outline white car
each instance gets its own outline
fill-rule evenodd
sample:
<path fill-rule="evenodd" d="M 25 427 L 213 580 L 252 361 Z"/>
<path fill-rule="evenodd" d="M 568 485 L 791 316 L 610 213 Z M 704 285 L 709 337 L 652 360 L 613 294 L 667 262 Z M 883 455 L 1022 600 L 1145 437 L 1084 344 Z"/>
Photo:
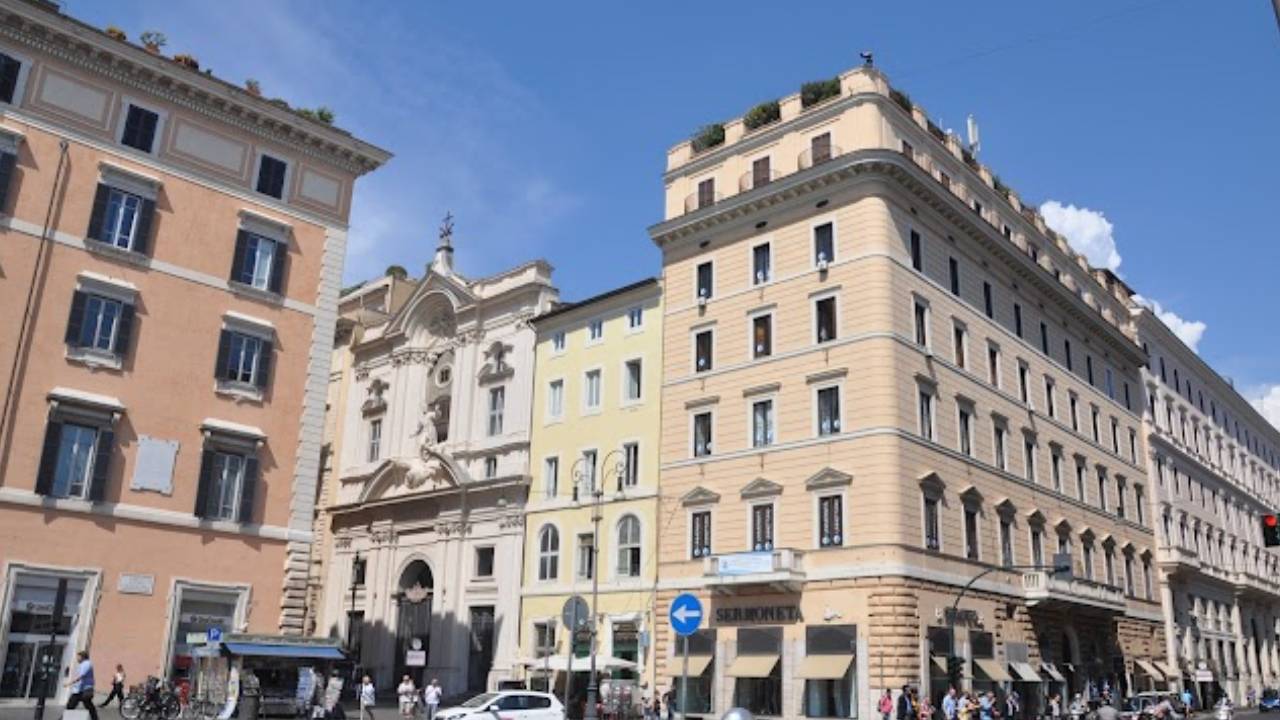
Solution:
<path fill-rule="evenodd" d="M 436 720 L 530 720 L 566 720 L 565 709 L 559 700 L 550 693 L 517 690 L 480 694 L 459 705 L 439 710 L 436 715 Z"/>

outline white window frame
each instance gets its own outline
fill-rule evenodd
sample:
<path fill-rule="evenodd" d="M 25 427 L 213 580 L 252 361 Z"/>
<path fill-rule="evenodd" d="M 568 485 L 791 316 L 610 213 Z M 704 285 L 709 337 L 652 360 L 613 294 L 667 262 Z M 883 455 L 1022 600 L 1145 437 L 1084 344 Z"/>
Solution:
<path fill-rule="evenodd" d="M 551 338 L 551 352 L 553 356 L 562 354 L 566 351 L 567 345 L 567 332 L 564 330 L 557 330 L 552 333 Z"/>
<path fill-rule="evenodd" d="M 983 540 L 983 518 L 984 512 L 981 503 L 974 501 L 966 501 L 962 498 L 960 502 L 960 524 L 962 544 L 962 558 L 976 562 L 983 562 L 985 556 Z M 974 524 L 975 557 L 969 558 L 969 542 L 967 524 L 967 518 L 969 510 L 973 510 Z"/>
<path fill-rule="evenodd" d="M 582 416 L 598 415 L 602 412 L 604 392 L 602 366 L 584 367 L 582 375 L 583 380 L 581 402 L 581 412 Z M 591 405 L 591 391 L 590 380 L 593 373 L 598 381 L 597 396 L 597 405 Z"/>
<path fill-rule="evenodd" d="M 975 458 L 975 439 L 976 409 L 974 403 L 965 398 L 957 397 L 955 401 L 956 409 L 956 418 L 957 452 L 966 457 Z M 967 414 L 969 419 L 967 432 L 961 419 L 961 414 Z M 964 450 L 964 445 L 967 439 L 968 451 Z"/>
<path fill-rule="evenodd" d="M 841 288 L 837 286 L 809 294 L 810 305 L 810 324 L 811 342 L 815 347 L 840 340 L 842 336 L 840 325 L 840 321 L 843 315 L 843 311 L 839 292 Z M 835 315 L 835 336 L 825 341 L 819 340 L 818 333 L 818 303 L 832 298 Z"/>
<path fill-rule="evenodd" d="M 625 512 L 613 524 L 613 553 L 615 562 L 611 564 L 610 573 L 614 581 L 623 582 L 634 582 L 639 580 L 644 576 L 645 556 L 645 546 L 644 539 L 646 532 L 643 520 L 637 513 Z M 633 548 L 639 549 L 639 558 L 635 574 L 623 574 L 619 566 L 623 550 Z M 622 523 L 628 519 L 635 520 L 638 536 L 634 544 L 622 544 L 621 531 Z M 599 568 L 597 559 L 597 572 Z"/>
<path fill-rule="evenodd" d="M 909 316 L 911 333 L 909 337 L 909 341 L 912 347 L 920 348 L 927 354 L 933 354 L 933 334 L 931 330 L 931 316 L 932 310 L 928 299 L 918 293 L 910 292 Z M 917 305 L 923 308 L 924 338 L 924 344 L 918 343 L 919 328 L 916 321 L 916 309 Z"/>
<path fill-rule="evenodd" d="M 296 162 L 292 159 L 281 154 L 262 148 L 255 149 L 253 170 L 250 180 L 250 188 L 256 198 L 267 198 L 271 201 L 282 203 L 288 203 Z M 281 197 L 277 198 L 257 190 L 262 161 L 264 155 L 285 163 L 286 167 L 285 175 L 283 180 Z"/>
<path fill-rule="evenodd" d="M 565 400 L 566 396 L 565 391 L 565 379 L 561 376 L 548 379 L 547 386 L 547 399 L 545 409 L 545 422 L 550 423 L 557 422 L 563 420 L 564 416 Z M 556 396 L 555 388 L 558 386 L 559 390 L 559 411 L 555 413 L 555 408 L 553 402 Z"/>
<path fill-rule="evenodd" d="M 486 437 L 498 437 L 505 433 L 506 385 L 498 385 L 489 388 L 486 397 L 486 412 L 485 416 L 486 422 Z M 498 396 L 502 399 L 499 407 L 494 408 L 494 401 Z M 495 433 L 495 418 L 497 422 L 497 427 Z"/>
<path fill-rule="evenodd" d="M 716 327 L 713 323 L 696 326 L 690 329 L 689 335 L 690 341 L 690 375 L 698 375 L 716 371 L 715 353 L 716 349 Z M 706 370 L 698 370 L 698 349 L 697 342 L 698 336 L 705 332 L 710 334 L 711 343 L 710 356 L 710 367 Z"/>
<path fill-rule="evenodd" d="M 993 465 L 1002 472 L 1008 472 L 1008 445 L 1010 433 L 1007 420 L 1003 417 L 992 416 L 992 439 Z"/>
<path fill-rule="evenodd" d="M 813 515 L 812 534 L 812 547 L 817 550 L 848 547 L 848 517 L 848 501 L 847 492 L 843 489 L 824 488 L 811 491 L 812 499 L 811 503 Z M 821 500 L 838 496 L 841 504 L 840 513 L 841 543 L 825 546 L 821 545 Z"/>
<path fill-rule="evenodd" d="M 917 432 L 922 439 L 928 442 L 939 443 L 939 428 L 937 422 L 938 388 L 934 384 L 917 381 L 916 386 L 917 390 L 916 397 Z M 921 413 L 921 398 L 924 394 L 929 396 L 928 436 L 926 437 L 923 431 L 925 427 L 924 423 L 925 419 Z"/>
<path fill-rule="evenodd" d="M 620 394 L 619 401 L 621 407 L 631 406 L 643 403 L 645 399 L 645 393 L 648 383 L 645 376 L 645 364 L 643 356 L 631 356 L 623 359 L 620 366 L 620 375 L 622 379 L 619 390 Z M 630 363 L 638 363 L 639 371 L 639 386 L 640 394 L 634 398 L 629 395 L 631 380 Z"/>
<path fill-rule="evenodd" d="M 642 461 L 643 446 L 639 438 L 626 438 L 618 445 L 621 451 L 623 472 L 620 479 L 623 489 L 630 488 L 639 487 L 641 478 L 638 470 L 636 471 L 633 482 L 629 483 L 627 481 L 628 477 L 631 473 L 632 468 L 629 462 L 628 452 L 628 448 L 635 447 L 636 466 L 638 467 Z"/>
<path fill-rule="evenodd" d="M 590 347 L 602 344 L 605 340 L 605 321 L 603 317 L 595 317 L 587 320 L 585 324 L 586 338 L 584 345 L 586 347 Z M 598 327 L 599 329 L 599 337 L 593 337 L 593 330 Z"/>
<path fill-rule="evenodd" d="M 748 273 L 748 287 L 763 287 L 775 281 L 776 273 L 774 258 L 772 237 L 771 235 L 764 239 L 750 244 L 747 263 Z M 761 247 L 766 247 L 768 251 L 768 275 L 762 280 L 756 279 L 755 258 L 756 250 Z"/>
<path fill-rule="evenodd" d="M 13 99 L 11 103 L 0 103 L 0 105 L 6 104 L 13 108 L 21 107 L 25 98 L 26 84 L 33 62 L 30 56 L 25 53 L 14 51 L 9 44 L 0 45 L 0 51 L 20 62 L 20 69 L 15 82 Z"/>
<path fill-rule="evenodd" d="M 137 152 L 153 157 L 158 156 L 168 119 L 168 111 L 163 108 L 144 101 L 140 101 L 135 97 L 126 95 L 120 98 L 119 107 L 119 115 L 114 135 L 115 142 L 122 148 L 127 148 L 126 152 Z M 151 149 L 145 151 L 123 144 L 123 136 L 128 116 L 128 110 L 131 105 L 156 114 L 158 117 Z M 257 171 L 255 167 L 254 180 L 256 185 Z M 27 66 L 24 62 L 24 72 Z M 20 76 L 19 83 L 23 82 Z"/>
<path fill-rule="evenodd" d="M 579 532 L 574 534 L 574 558 L 573 577 L 575 581 L 585 581 L 590 580 L 598 574 L 600 569 L 599 562 L 600 544 L 594 530 L 589 532 Z M 590 537 L 592 541 L 589 547 L 582 544 L 583 537 Z M 589 564 L 585 556 L 584 548 L 589 549 L 591 554 Z M 582 572 L 584 568 L 589 568 L 590 574 L 585 576 Z"/>
<path fill-rule="evenodd" d="M 830 223 L 832 230 L 831 246 L 832 250 L 832 257 L 826 259 L 828 266 L 833 265 L 842 255 L 839 240 L 839 224 L 835 213 L 828 213 L 820 217 L 811 219 L 809 226 L 807 250 L 810 267 L 814 269 L 818 269 L 816 229 Z M 834 143 L 831 144 L 832 150 L 834 150 Z"/>
<path fill-rule="evenodd" d="M 560 458 L 558 454 L 552 455 L 544 456 L 542 466 L 542 478 L 543 498 L 548 500 L 559 496 L 559 484 Z M 548 472 L 554 464 L 554 473 Z"/>
<path fill-rule="evenodd" d="M 969 332 L 967 324 L 958 318 L 953 317 L 953 331 L 952 335 L 953 351 L 953 362 L 958 368 L 967 372 L 971 372 L 972 358 L 969 349 Z M 955 342 L 958 334 L 960 342 Z"/>
<path fill-rule="evenodd" d="M 689 458 L 696 460 L 715 456 L 716 436 L 716 409 L 714 405 L 703 405 L 688 410 L 688 424 L 687 429 L 688 445 L 687 450 Z M 695 429 L 696 417 L 703 414 L 710 415 L 710 431 L 711 441 L 707 454 L 699 456 L 695 452 Z"/>
<path fill-rule="evenodd" d="M 367 428 L 366 457 L 366 462 L 376 462 L 380 460 L 382 456 L 382 434 L 383 417 L 379 416 L 370 419 Z"/>
<path fill-rule="evenodd" d="M 812 418 L 811 436 L 816 438 L 838 436 L 846 432 L 846 404 L 843 379 L 834 382 L 814 383 L 811 390 Z M 821 434 L 821 425 L 819 393 L 824 390 L 833 388 L 836 390 L 839 413 L 839 427 L 834 429 L 831 433 Z"/>
<path fill-rule="evenodd" d="M 776 305 L 771 304 L 765 307 L 752 310 L 747 313 L 747 321 L 746 325 L 747 333 L 747 355 L 746 359 L 748 363 L 768 360 L 776 355 L 775 341 L 776 337 Z M 755 350 L 755 334 L 754 329 L 755 323 L 758 318 L 768 318 L 769 328 L 769 350 L 767 354 L 757 356 Z"/>
<path fill-rule="evenodd" d="M 699 258 L 698 262 L 695 262 L 692 267 L 692 296 L 691 300 L 693 304 L 698 305 L 701 297 L 699 289 L 698 279 L 699 269 L 702 265 L 708 265 L 710 268 L 710 287 L 709 292 L 706 298 L 708 302 L 716 296 L 716 268 L 714 258 L 707 257 L 705 258 Z M 694 185 L 696 194 L 697 183 L 695 181 Z"/>
<path fill-rule="evenodd" d="M 1003 357 L 1001 345 L 993 341 L 988 341 L 987 346 L 987 354 L 986 358 L 987 366 L 987 379 L 989 383 L 993 377 L 995 389 L 1003 389 Z M 994 355 L 995 365 L 993 369 L 991 365 L 994 350 Z"/>
<path fill-rule="evenodd" d="M 628 307 L 626 313 L 626 321 L 627 323 L 626 334 L 630 335 L 643 332 L 645 328 L 645 308 L 643 304 L 638 304 Z M 633 321 L 638 317 L 638 322 Z"/>
<path fill-rule="evenodd" d="M 535 537 L 535 553 L 536 561 L 534 565 L 534 581 L 540 583 L 550 583 L 559 582 L 563 549 L 563 534 L 557 524 L 553 522 L 546 522 L 541 525 Z M 543 551 L 542 546 L 543 536 L 547 529 L 552 529 L 556 534 L 556 551 Z M 543 577 L 542 564 L 544 558 L 555 558 L 555 572 L 554 576 Z"/>
<path fill-rule="evenodd" d="M 777 444 L 777 417 L 778 409 L 777 394 L 776 392 L 749 395 L 746 399 L 747 431 L 748 446 L 753 450 L 764 450 Z M 756 445 L 755 440 L 755 404 L 764 402 L 770 402 L 769 425 L 767 429 L 768 441 L 762 445 Z"/>

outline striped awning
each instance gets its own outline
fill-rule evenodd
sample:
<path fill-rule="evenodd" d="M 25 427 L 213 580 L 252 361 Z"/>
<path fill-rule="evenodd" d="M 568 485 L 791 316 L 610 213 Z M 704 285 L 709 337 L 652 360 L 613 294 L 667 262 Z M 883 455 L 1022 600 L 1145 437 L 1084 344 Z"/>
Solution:
<path fill-rule="evenodd" d="M 1043 680 L 1030 664 L 1022 662 L 1010 662 L 1009 664 L 1012 668 L 1016 676 L 1015 680 L 1021 682 L 1031 682 L 1038 683 Z"/>
<path fill-rule="evenodd" d="M 777 655 L 749 655 L 737 657 L 726 671 L 728 676 L 738 678 L 764 678 L 770 676 L 781 657 Z"/>
<path fill-rule="evenodd" d="M 1161 682 L 1165 680 L 1164 675 L 1150 662 L 1140 659 L 1136 659 L 1135 662 L 1136 666 L 1142 670 L 1147 675 L 1157 682 Z"/>
<path fill-rule="evenodd" d="M 1053 663 L 1042 663 L 1041 668 L 1045 673 L 1049 675 L 1052 680 L 1056 682 L 1066 682 L 1065 678 Z"/>
<path fill-rule="evenodd" d="M 1013 679 L 1005 669 L 1002 664 L 992 659 L 988 659 L 974 658 L 973 662 L 977 669 L 990 680 L 999 682 L 1012 681 Z"/>
<path fill-rule="evenodd" d="M 809 655 L 803 658 L 796 673 L 797 678 L 809 680 L 816 680 L 839 679 L 844 677 L 853 661 L 853 655 Z"/>

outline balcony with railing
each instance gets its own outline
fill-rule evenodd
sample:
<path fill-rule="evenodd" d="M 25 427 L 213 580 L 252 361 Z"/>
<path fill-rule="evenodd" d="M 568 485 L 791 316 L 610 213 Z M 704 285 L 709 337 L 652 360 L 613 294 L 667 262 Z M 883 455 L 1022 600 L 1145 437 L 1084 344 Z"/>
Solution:
<path fill-rule="evenodd" d="M 1167 571 L 1187 570 L 1198 571 L 1202 568 L 1199 557 L 1190 549 L 1175 545 L 1167 545 L 1157 548 L 1157 562 L 1159 566 Z"/>
<path fill-rule="evenodd" d="M 753 169 L 745 173 L 740 177 L 739 186 L 739 192 L 746 192 L 764 186 L 781 178 L 782 174 L 778 171 L 770 169 L 766 170 L 761 170 Z"/>
<path fill-rule="evenodd" d="M 684 212 L 689 213 L 703 208 L 710 207 L 723 199 L 721 192 L 700 190 L 688 195 L 684 201 Z"/>
<path fill-rule="evenodd" d="M 709 556 L 703 559 L 703 575 L 707 586 L 718 592 L 731 591 L 735 589 L 756 586 L 765 586 L 781 591 L 791 592 L 798 591 L 805 578 L 804 551 L 788 548 L 760 552 L 748 552 Z"/>
<path fill-rule="evenodd" d="M 1122 588 L 1073 577 L 1063 577 L 1047 571 L 1023 572 L 1022 581 L 1024 595 L 1029 606 L 1035 606 L 1039 604 L 1063 604 L 1084 605 L 1117 612 L 1124 612 L 1126 604 Z"/>
<path fill-rule="evenodd" d="M 798 170 L 804 170 L 830 161 L 842 155 L 843 151 L 841 147 L 831 144 L 816 144 L 800 153 L 797 160 Z"/>

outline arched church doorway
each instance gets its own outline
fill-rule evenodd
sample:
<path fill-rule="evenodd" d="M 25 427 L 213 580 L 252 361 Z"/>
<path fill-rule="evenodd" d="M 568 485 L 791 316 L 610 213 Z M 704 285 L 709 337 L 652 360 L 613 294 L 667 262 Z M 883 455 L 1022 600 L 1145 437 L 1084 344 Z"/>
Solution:
<path fill-rule="evenodd" d="M 434 587 L 433 575 L 429 566 L 423 560 L 415 560 L 409 564 L 401 574 L 395 599 L 398 607 L 397 614 L 395 673 L 396 683 L 406 673 L 413 677 L 419 688 L 423 686 L 426 665 L 430 656 L 430 628 Z"/>

